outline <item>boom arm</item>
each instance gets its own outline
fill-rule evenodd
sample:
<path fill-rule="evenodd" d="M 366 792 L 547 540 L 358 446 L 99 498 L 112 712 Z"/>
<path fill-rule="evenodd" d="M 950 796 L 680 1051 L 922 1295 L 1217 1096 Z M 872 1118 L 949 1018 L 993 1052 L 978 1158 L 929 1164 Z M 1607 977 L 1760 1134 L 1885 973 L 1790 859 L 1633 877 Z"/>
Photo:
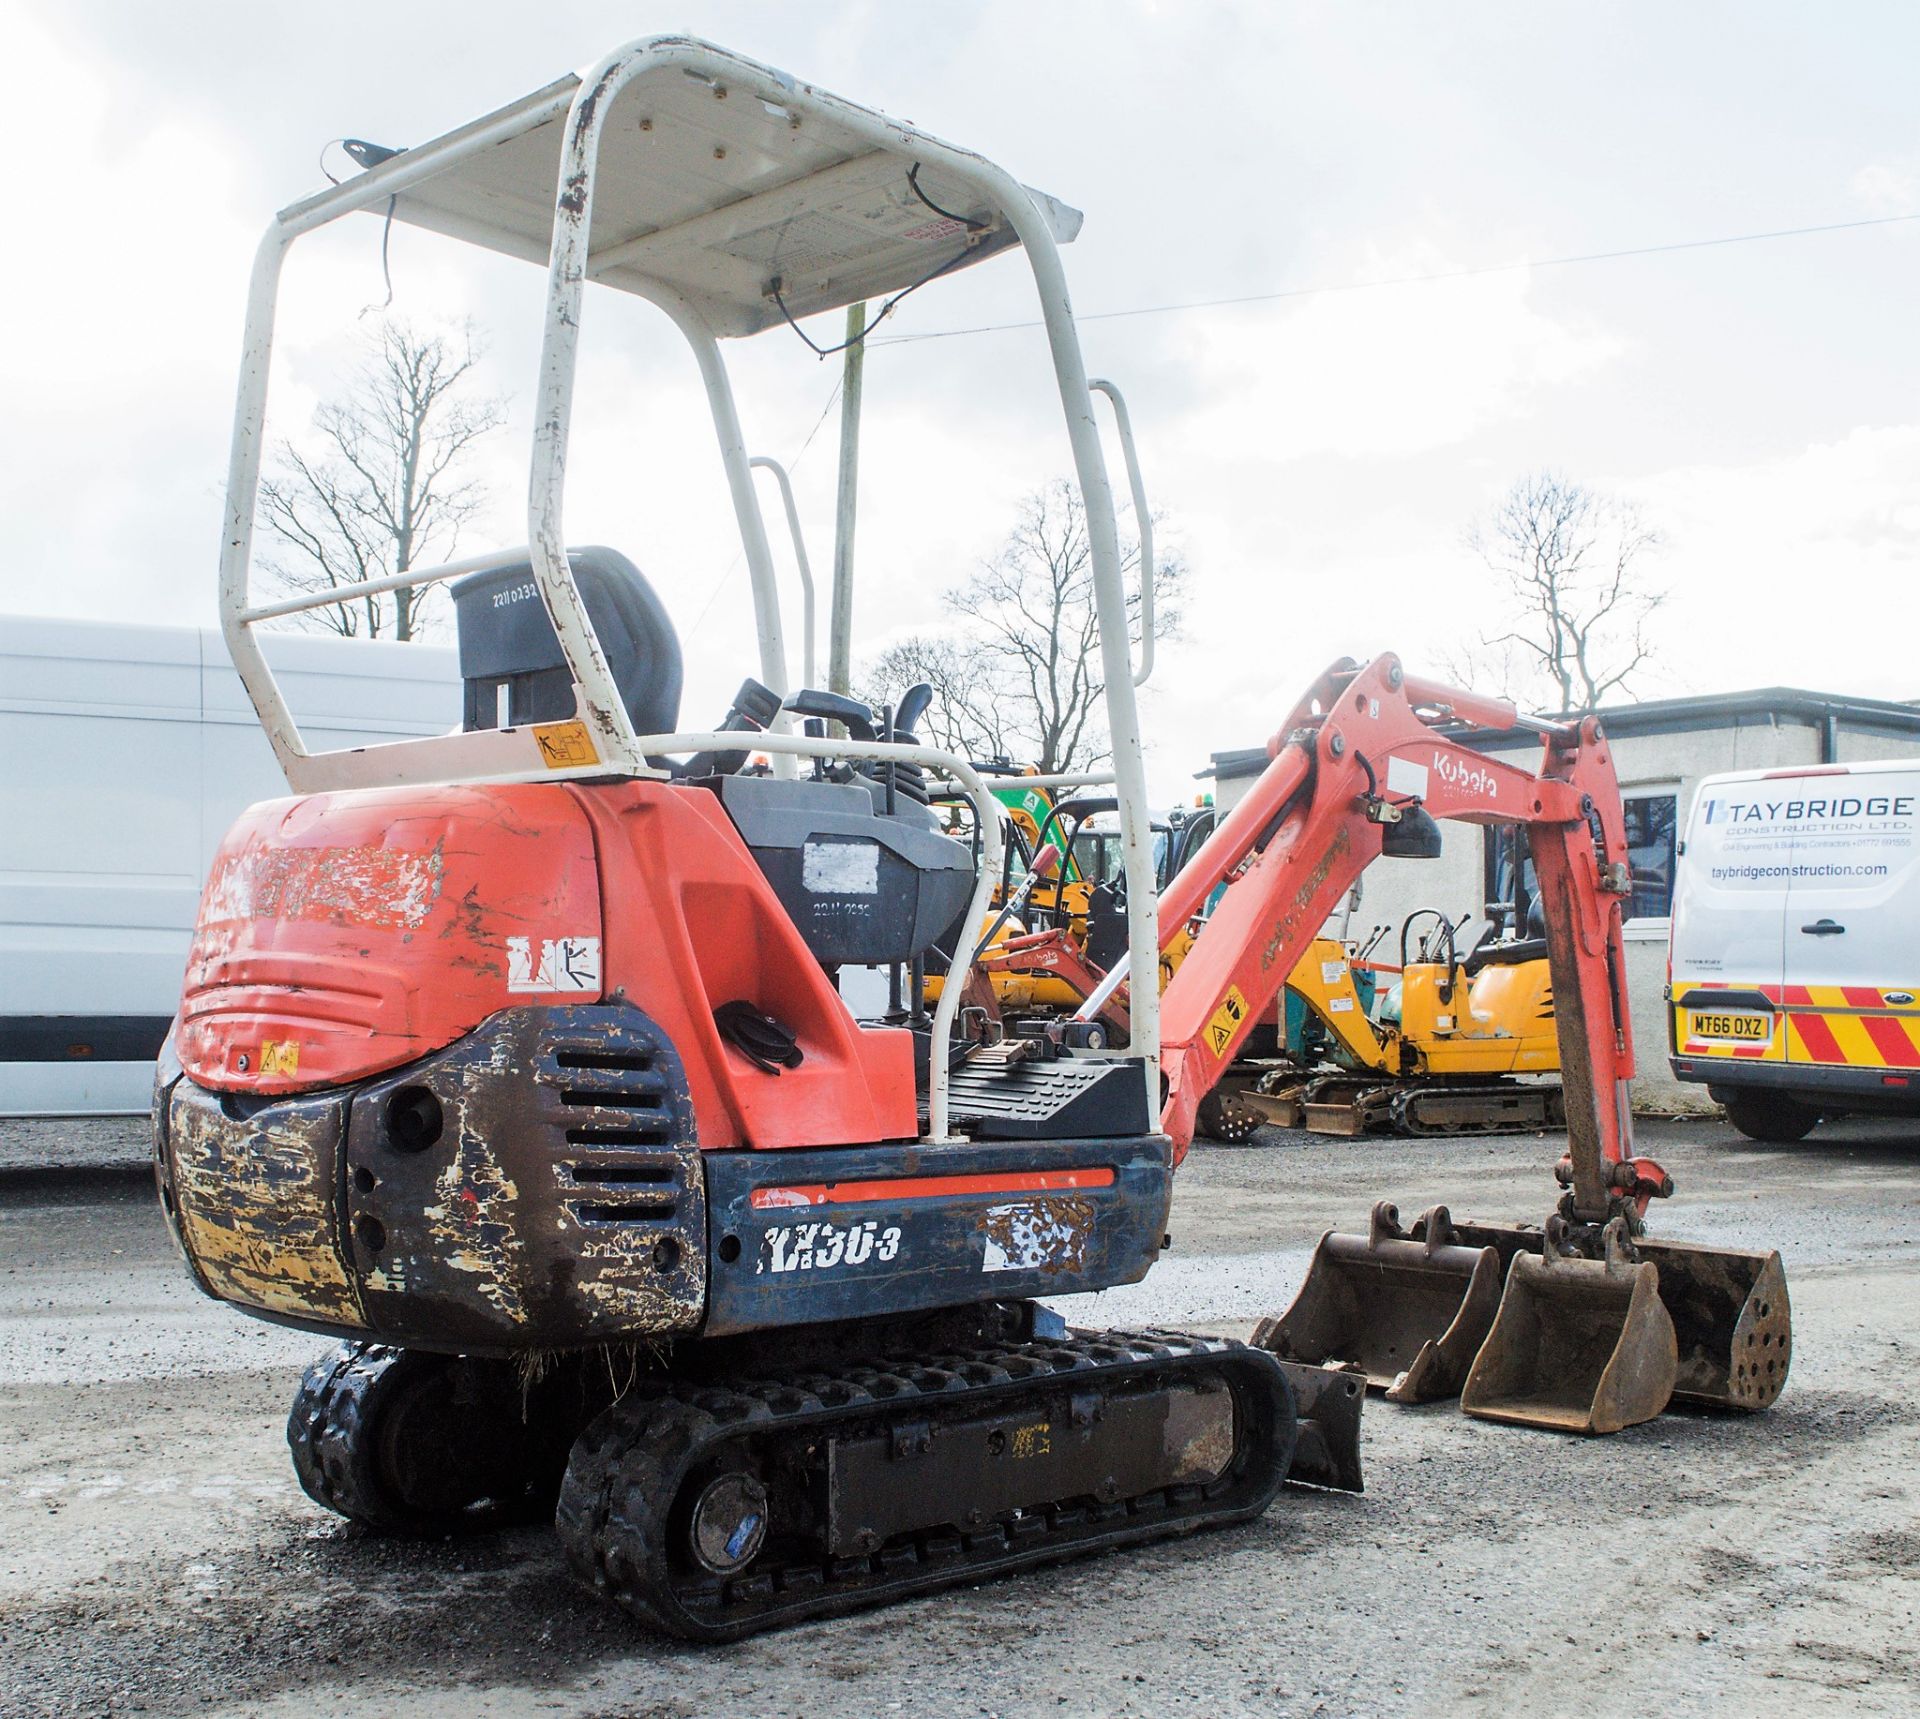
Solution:
<path fill-rule="evenodd" d="M 1270 765 L 1161 897 L 1162 944 L 1195 916 L 1220 881 L 1232 880 L 1163 994 L 1164 1128 L 1183 1157 L 1193 1133 L 1195 1111 L 1256 1022 L 1267 1014 L 1310 941 L 1358 876 L 1380 855 L 1389 828 L 1421 810 L 1432 817 L 1527 827 L 1546 922 L 1570 1149 L 1558 1170 L 1579 1220 L 1600 1221 L 1625 1206 L 1636 1216 L 1671 1187 L 1659 1165 L 1634 1155 L 1628 1095 L 1633 1059 L 1624 988 L 1623 901 L 1630 889 L 1623 811 L 1608 747 L 1596 720 L 1549 724 L 1524 720 L 1510 704 L 1409 677 L 1391 654 L 1359 666 L 1343 660 L 1324 675 L 1269 744 Z M 1481 755 L 1435 729 L 1444 716 L 1499 729 L 1534 728 L 1543 735 L 1543 757 L 1537 774 Z"/>

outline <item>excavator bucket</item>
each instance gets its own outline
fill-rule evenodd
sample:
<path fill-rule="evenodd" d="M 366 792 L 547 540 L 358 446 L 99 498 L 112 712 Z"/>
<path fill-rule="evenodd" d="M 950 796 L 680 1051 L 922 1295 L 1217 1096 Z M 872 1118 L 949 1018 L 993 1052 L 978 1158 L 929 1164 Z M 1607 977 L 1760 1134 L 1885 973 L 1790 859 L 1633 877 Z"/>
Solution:
<path fill-rule="evenodd" d="M 1507 1423 L 1586 1434 L 1612 1433 L 1660 1414 L 1674 1392 L 1679 1367 L 1675 1325 L 1661 1299 L 1659 1266 L 1627 1257 L 1620 1220 L 1609 1223 L 1605 1259 L 1563 1258 L 1550 1236 L 1542 1254 L 1518 1253 L 1512 1258 L 1497 1317 L 1466 1378 L 1460 1404 L 1468 1415 Z"/>
<path fill-rule="evenodd" d="M 1336 1361 L 1357 1365 L 1371 1387 L 1402 1403 L 1418 1403 L 1456 1396 L 1494 1320 L 1500 1297 L 1499 1254 L 1494 1248 L 1456 1245 L 1446 1208 L 1436 1206 L 1415 1225 L 1424 1239 L 1415 1240 L 1399 1225 L 1396 1207 L 1384 1200 L 1374 1207 L 1367 1237 L 1328 1232 L 1322 1237 L 1294 1302 L 1281 1316 L 1260 1322 L 1252 1341 L 1283 1359 L 1312 1366 Z"/>
<path fill-rule="evenodd" d="M 1673 1396 L 1680 1403 L 1755 1413 L 1771 1405 L 1785 1386 L 1791 1355 L 1791 1313 L 1784 1268 L 1778 1252 L 1756 1253 L 1643 1239 L 1636 1241 L 1636 1253 L 1658 1269 L 1660 1298 L 1675 1328 L 1679 1363 Z"/>

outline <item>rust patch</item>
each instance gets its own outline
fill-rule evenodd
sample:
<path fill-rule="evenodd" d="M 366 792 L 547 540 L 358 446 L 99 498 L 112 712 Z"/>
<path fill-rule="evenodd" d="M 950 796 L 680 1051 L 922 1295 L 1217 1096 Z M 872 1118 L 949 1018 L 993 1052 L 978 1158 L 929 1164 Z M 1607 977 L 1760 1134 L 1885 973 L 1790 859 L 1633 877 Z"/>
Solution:
<path fill-rule="evenodd" d="M 254 1309 L 359 1328 L 365 1323 L 357 1291 L 340 1252 L 333 1184 L 339 1126 L 339 1108 L 333 1104 L 281 1105 L 246 1124 L 226 1117 L 216 1098 L 182 1083 L 175 1088 L 168 1131 L 182 1244 L 212 1293 Z"/>
<path fill-rule="evenodd" d="M 1094 1202 L 1080 1195 L 1048 1195 L 987 1207 L 976 1225 L 984 1240 L 982 1271 L 1040 1270 L 1051 1275 L 1083 1273 L 1095 1218 Z"/>
<path fill-rule="evenodd" d="M 1315 896 L 1325 883 L 1339 861 L 1346 856 L 1352 846 L 1349 831 L 1343 827 L 1300 886 L 1291 905 L 1277 924 L 1261 955 L 1262 971 L 1270 969 L 1283 951 L 1294 939 Z"/>

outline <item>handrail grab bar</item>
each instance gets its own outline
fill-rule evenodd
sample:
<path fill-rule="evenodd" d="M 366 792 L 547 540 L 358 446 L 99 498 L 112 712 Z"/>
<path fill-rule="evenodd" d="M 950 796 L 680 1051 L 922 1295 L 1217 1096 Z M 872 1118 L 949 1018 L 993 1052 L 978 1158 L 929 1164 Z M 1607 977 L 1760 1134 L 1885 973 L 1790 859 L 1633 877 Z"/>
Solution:
<path fill-rule="evenodd" d="M 529 548 L 522 546 L 464 558 L 443 564 L 347 584 L 243 610 L 236 619 L 245 627 L 266 620 L 319 608 L 338 601 L 410 587 L 441 582 L 458 577 L 531 562 Z"/>
<path fill-rule="evenodd" d="M 781 492 L 803 594 L 802 687 L 809 688 L 816 686 L 815 671 L 816 600 L 814 584 L 798 512 L 788 472 L 780 462 L 768 456 L 760 455 L 749 458 L 749 467 L 769 470 L 774 474 Z"/>
<path fill-rule="evenodd" d="M 1134 508 L 1138 548 L 1142 637 L 1140 658 L 1132 679 L 1136 687 L 1146 684 L 1154 667 L 1154 584 L 1155 570 L 1151 518 L 1127 405 L 1117 385 L 1105 378 L 1089 378 L 1088 389 L 1106 395 L 1113 409 Z"/>

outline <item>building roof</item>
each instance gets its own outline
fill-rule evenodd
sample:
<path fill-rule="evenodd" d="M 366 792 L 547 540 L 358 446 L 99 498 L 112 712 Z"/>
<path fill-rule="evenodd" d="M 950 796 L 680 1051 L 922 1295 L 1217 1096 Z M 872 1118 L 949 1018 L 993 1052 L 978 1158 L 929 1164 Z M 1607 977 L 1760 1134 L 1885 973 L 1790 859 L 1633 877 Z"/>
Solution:
<path fill-rule="evenodd" d="M 1895 734 L 1920 734 L 1920 703 L 1857 697 L 1789 687 L 1773 687 L 1717 694 L 1697 695 L 1601 707 L 1596 713 L 1607 732 L 1615 736 L 1661 734 L 1774 723 L 1782 721 Z M 1235 749 L 1213 753 L 1209 767 L 1195 774 L 1201 777 L 1234 779 L 1258 774 L 1268 762 L 1265 747 Z M 1533 734 L 1460 725 L 1441 729 L 1462 744 L 1478 747 L 1505 743 L 1538 745 Z"/>

